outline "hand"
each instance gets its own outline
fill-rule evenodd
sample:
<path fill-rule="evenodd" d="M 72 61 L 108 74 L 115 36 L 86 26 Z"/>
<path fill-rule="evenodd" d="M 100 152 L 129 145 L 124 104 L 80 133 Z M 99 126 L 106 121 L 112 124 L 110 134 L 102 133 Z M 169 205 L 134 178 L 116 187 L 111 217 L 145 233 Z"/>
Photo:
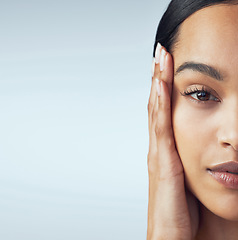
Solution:
<path fill-rule="evenodd" d="M 197 201 L 193 195 L 186 189 L 184 182 L 184 175 L 182 163 L 176 149 L 172 126 L 171 113 L 171 100 L 173 81 L 173 60 L 171 55 L 167 52 L 165 48 L 158 44 L 155 58 L 156 62 L 154 72 L 148 106 L 149 138 L 148 166 L 149 180 L 149 192 L 148 219 L 147 240 L 160 240 L 164 239 L 175 240 L 189 240 L 194 239 L 198 228 L 198 206 Z M 160 84 L 160 96 L 158 96 L 157 89 L 157 83 L 156 79 L 159 79 Z M 161 61 L 158 63 L 158 58 Z"/>

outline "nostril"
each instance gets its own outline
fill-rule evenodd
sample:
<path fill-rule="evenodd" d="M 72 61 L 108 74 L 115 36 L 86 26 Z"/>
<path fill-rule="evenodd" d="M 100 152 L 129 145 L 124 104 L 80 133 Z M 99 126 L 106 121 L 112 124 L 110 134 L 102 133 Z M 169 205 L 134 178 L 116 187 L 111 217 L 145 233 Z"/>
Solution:
<path fill-rule="evenodd" d="M 226 142 L 224 142 L 223 141 L 222 146 L 226 148 L 232 145 Z"/>
<path fill-rule="evenodd" d="M 224 146 L 230 146 L 230 144 L 228 143 L 223 143 Z"/>
<path fill-rule="evenodd" d="M 235 151 L 238 151 L 238 131 L 230 131 L 230 133 L 224 134 L 223 132 L 224 136 L 218 136 L 218 140 L 221 147 L 222 146 L 224 148 L 228 148 L 232 147 Z"/>
<path fill-rule="evenodd" d="M 225 142 L 223 144 L 224 148 L 232 147 L 235 151 L 238 151 L 238 144 L 232 144 Z"/>

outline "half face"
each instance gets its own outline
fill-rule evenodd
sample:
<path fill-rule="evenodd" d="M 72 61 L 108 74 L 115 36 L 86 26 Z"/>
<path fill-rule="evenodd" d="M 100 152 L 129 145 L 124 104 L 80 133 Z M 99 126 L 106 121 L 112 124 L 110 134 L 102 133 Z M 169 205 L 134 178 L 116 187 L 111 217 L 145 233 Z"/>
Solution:
<path fill-rule="evenodd" d="M 177 45 L 173 53 L 174 63 L 174 83 L 172 105 L 172 119 L 177 150 L 184 165 L 186 185 L 205 207 L 220 217 L 230 220 L 238 220 L 238 189 L 232 188 L 219 182 L 209 173 L 209 169 L 222 163 L 233 161 L 238 163 L 238 5 L 214 5 L 198 11 L 185 20 L 180 27 L 180 32 Z"/>

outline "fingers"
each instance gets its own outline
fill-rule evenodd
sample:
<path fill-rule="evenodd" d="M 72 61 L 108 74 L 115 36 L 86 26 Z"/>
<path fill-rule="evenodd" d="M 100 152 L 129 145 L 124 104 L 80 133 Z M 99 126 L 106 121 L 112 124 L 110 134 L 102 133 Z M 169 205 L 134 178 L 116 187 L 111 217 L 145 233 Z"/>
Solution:
<path fill-rule="evenodd" d="M 149 132 L 151 129 L 150 130 L 152 118 L 152 113 L 156 103 L 157 103 L 157 99 L 156 86 L 155 80 L 156 78 L 159 79 L 160 73 L 160 65 L 159 65 L 162 46 L 158 43 L 157 46 L 155 53 L 155 58 L 153 58 L 152 63 L 152 82 L 151 91 L 148 104 L 148 109 L 149 127 Z"/>
<path fill-rule="evenodd" d="M 152 80 L 151 92 L 148 105 L 149 122 L 150 142 L 150 146 L 149 153 L 151 156 L 150 165 L 153 169 L 157 165 L 158 167 L 158 153 L 159 155 L 160 162 L 159 164 L 161 169 L 161 164 L 166 166 L 168 170 L 172 169 L 168 165 L 168 159 L 170 159 L 174 151 L 175 153 L 175 145 L 171 119 L 171 97 L 173 81 L 173 63 L 172 56 L 167 52 L 165 48 L 158 44 L 155 54 L 154 63 L 155 61 L 154 74 Z M 158 94 L 157 87 L 159 90 L 160 94 Z"/>
<path fill-rule="evenodd" d="M 163 71 L 162 71 L 160 75 L 160 79 L 164 81 L 164 83 L 165 81 L 168 87 L 170 97 L 171 96 L 172 90 L 173 81 L 174 77 L 173 66 L 173 61 L 172 57 L 170 53 L 166 53 L 164 65 L 165 67 Z"/>
<path fill-rule="evenodd" d="M 169 93 L 171 97 L 173 80 L 174 75 L 173 68 L 173 59 L 171 54 L 162 46 L 158 42 L 157 47 L 155 53 L 155 59 L 154 76 L 152 77 L 165 81 L 169 89 Z"/>
<path fill-rule="evenodd" d="M 149 122 L 149 139 L 150 145 L 149 150 L 149 154 L 153 154 L 155 155 L 157 151 L 157 144 L 155 131 L 153 131 L 153 126 L 154 126 L 153 122 L 153 118 L 154 120 L 158 114 L 158 100 L 159 102 L 157 88 L 159 83 L 158 80 L 158 79 L 153 78 L 152 82 L 151 93 L 148 106 Z"/>
<path fill-rule="evenodd" d="M 171 99 L 173 80 L 173 62 L 171 54 L 168 53 L 165 48 L 158 43 L 157 48 L 161 50 L 156 51 L 157 55 L 160 51 L 160 56 L 156 55 L 155 54 L 156 62 L 158 62 L 155 67 L 155 78 L 159 78 L 160 86 L 160 95 L 158 99 L 158 106 L 157 111 L 155 108 L 155 114 L 151 115 L 156 117 L 152 121 L 152 128 L 155 131 L 158 144 L 158 146 L 161 146 L 161 140 L 165 145 L 167 149 L 172 150 L 174 147 L 174 138 L 172 129 L 171 114 Z"/>
<path fill-rule="evenodd" d="M 155 78 L 152 78 L 152 82 L 150 95 L 147 108 L 148 108 L 148 114 L 149 132 L 150 130 L 152 118 L 152 114 L 154 107 L 154 106 L 156 102 L 156 95 L 157 97 L 156 91 L 156 87 Z"/>
<path fill-rule="evenodd" d="M 149 124 L 149 134 L 150 138 L 148 158 L 149 186 L 148 224 L 147 239 L 161 239 L 167 235 L 166 239 L 178 239 L 181 237 L 170 237 L 171 230 L 176 226 L 180 227 L 180 222 L 184 225 L 191 226 L 187 224 L 190 215 L 188 214 L 184 189 L 184 180 L 182 164 L 176 150 L 172 127 L 171 112 L 171 97 L 173 81 L 173 65 L 172 56 L 168 53 L 167 53 L 165 48 L 158 44 L 152 66 L 153 72 L 152 83 L 148 106 Z M 169 231 L 165 230 L 166 226 Z"/>
<path fill-rule="evenodd" d="M 152 122 L 154 117 L 158 118 L 157 117 L 155 113 L 154 108 L 157 109 L 158 102 L 158 98 L 156 88 L 156 84 L 155 80 L 158 79 L 163 81 L 166 83 L 169 93 L 169 97 L 171 98 L 172 91 L 173 77 L 173 63 L 172 56 L 167 52 L 165 48 L 160 45 L 158 42 L 155 53 L 155 58 L 153 58 L 152 69 L 152 82 L 151 91 L 148 104 L 149 132 L 151 132 Z M 163 105 L 162 105 L 161 107 L 168 107 Z M 169 103 L 167 104 L 170 104 L 170 100 Z"/>

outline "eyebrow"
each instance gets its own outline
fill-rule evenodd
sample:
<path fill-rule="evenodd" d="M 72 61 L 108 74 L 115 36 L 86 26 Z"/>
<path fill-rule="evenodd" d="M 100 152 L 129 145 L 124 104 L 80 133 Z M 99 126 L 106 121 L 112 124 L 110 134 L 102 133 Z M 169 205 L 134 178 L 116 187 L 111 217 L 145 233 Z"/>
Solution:
<path fill-rule="evenodd" d="M 193 62 L 184 62 L 183 64 L 178 67 L 175 73 L 175 76 L 179 73 L 187 69 L 189 69 L 209 76 L 219 81 L 223 81 L 224 79 L 224 78 L 220 72 L 215 68 L 209 65 L 201 63 Z"/>

